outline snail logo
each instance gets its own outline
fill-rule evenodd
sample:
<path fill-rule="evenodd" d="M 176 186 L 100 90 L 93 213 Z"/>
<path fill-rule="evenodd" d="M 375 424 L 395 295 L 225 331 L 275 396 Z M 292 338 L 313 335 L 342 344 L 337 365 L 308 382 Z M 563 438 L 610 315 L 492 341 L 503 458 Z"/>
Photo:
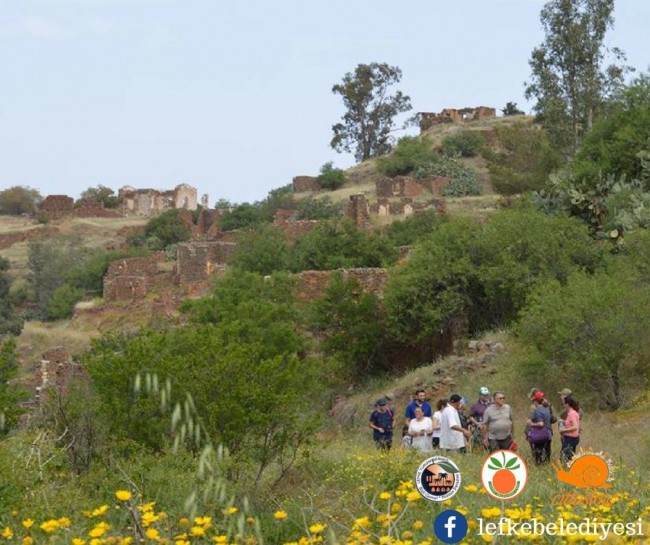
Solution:
<path fill-rule="evenodd" d="M 613 479 L 613 463 L 611 459 L 607 459 L 603 454 L 599 452 L 583 451 L 573 457 L 569 463 L 568 470 L 564 470 L 559 463 L 554 462 L 553 466 L 556 472 L 558 480 L 574 486 L 578 488 L 613 488 L 610 483 Z"/>
<path fill-rule="evenodd" d="M 490 454 L 484 462 L 481 472 L 481 477 L 482 483 L 488 494 L 497 499 L 502 500 L 511 500 L 518 496 L 524 489 L 526 485 L 528 477 L 528 473 L 526 465 L 523 459 L 517 453 L 507 450 L 499 450 Z"/>
<path fill-rule="evenodd" d="M 415 480 L 416 487 L 422 496 L 426 499 L 437 502 L 444 501 L 454 496 L 460 487 L 461 481 L 461 476 L 460 471 L 454 462 L 445 457 L 435 456 L 422 462 L 419 467 L 416 473 Z"/>

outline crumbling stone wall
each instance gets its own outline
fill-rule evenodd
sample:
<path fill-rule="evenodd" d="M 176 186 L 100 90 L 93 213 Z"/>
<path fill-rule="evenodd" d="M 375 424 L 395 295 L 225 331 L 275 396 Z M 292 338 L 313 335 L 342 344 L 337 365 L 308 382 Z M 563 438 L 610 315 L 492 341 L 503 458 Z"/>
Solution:
<path fill-rule="evenodd" d="M 93 199 L 81 199 L 76 203 L 73 212 L 74 217 L 86 218 L 95 217 L 112 218 L 119 217 L 122 215 L 118 209 L 109 209 L 105 208 L 104 203 Z"/>
<path fill-rule="evenodd" d="M 178 245 L 177 262 L 177 277 L 181 289 L 188 293 L 196 293 L 208 287 L 210 279 L 213 275 L 223 273 L 227 264 L 236 250 L 238 244 L 231 242 L 217 241 L 186 242 Z"/>
<path fill-rule="evenodd" d="M 172 280 L 171 275 L 160 270 L 159 266 L 166 258 L 164 252 L 160 252 L 151 256 L 119 259 L 110 264 L 103 281 L 103 293 L 105 301 L 118 301 L 143 299 L 155 286 L 169 284 Z"/>
<path fill-rule="evenodd" d="M 274 215 L 273 224 L 282 230 L 288 243 L 292 244 L 298 237 L 307 233 L 314 229 L 320 222 L 316 220 L 299 220 L 295 219 L 296 212 L 292 210 L 278 209 Z"/>
<path fill-rule="evenodd" d="M 354 195 L 350 195 L 346 211 L 346 217 L 350 219 L 360 228 L 367 228 L 370 224 L 370 213 L 369 204 L 364 194 L 356 194 Z"/>
<path fill-rule="evenodd" d="M 120 208 L 124 214 L 133 214 L 143 216 L 150 216 L 157 215 L 168 210 L 177 209 L 195 210 L 197 207 L 197 192 L 195 188 L 187 184 L 179 184 L 175 189 L 166 191 L 160 191 L 152 189 L 138 189 L 128 186 L 122 187 L 118 192 L 118 197 L 120 204 Z"/>
<path fill-rule="evenodd" d="M 417 202 L 410 198 L 403 198 L 397 201 L 385 198 L 380 198 L 372 208 L 373 213 L 381 216 L 396 215 L 407 215 L 427 210 L 434 210 L 439 213 L 444 213 L 446 210 L 446 201 L 443 199 L 433 199 L 423 202 Z"/>
<path fill-rule="evenodd" d="M 40 236 L 43 233 L 42 228 L 37 227 L 32 229 L 4 233 L 0 233 L 0 250 L 8 248 L 15 244 Z M 52 233 L 51 228 L 49 233 Z"/>
<path fill-rule="evenodd" d="M 296 193 L 312 191 L 318 191 L 322 189 L 322 187 L 318 178 L 313 176 L 295 176 L 292 181 L 292 189 L 293 193 Z"/>
<path fill-rule="evenodd" d="M 423 188 L 420 182 L 414 178 L 406 176 L 398 176 L 394 178 L 383 178 L 375 182 L 376 190 L 376 194 L 378 198 L 405 197 L 416 197 L 422 193 Z"/>
<path fill-rule="evenodd" d="M 336 271 L 303 271 L 297 274 L 298 282 L 296 289 L 296 295 L 300 298 L 306 300 L 311 300 L 322 296 L 329 285 L 334 274 L 341 273 L 344 279 L 353 278 L 356 280 L 363 291 L 372 293 L 382 299 L 384 290 L 388 277 L 388 270 L 383 268 L 357 268 L 355 269 L 340 269 Z"/>
<path fill-rule="evenodd" d="M 451 123 L 456 123 L 456 124 L 496 117 L 496 109 L 488 107 L 480 106 L 478 107 L 470 107 L 458 109 L 449 108 L 443 109 L 440 113 L 426 112 L 419 112 L 421 134 L 435 125 Z"/>
<path fill-rule="evenodd" d="M 429 190 L 434 197 L 442 197 L 442 189 L 450 185 L 450 180 L 446 177 L 439 176 L 437 177 L 429 178 L 422 180 L 422 184 Z"/>
<path fill-rule="evenodd" d="M 40 204 L 38 208 L 38 214 L 50 221 L 54 221 L 59 220 L 67 216 L 73 215 L 74 211 L 74 199 L 66 195 L 48 195 Z"/>

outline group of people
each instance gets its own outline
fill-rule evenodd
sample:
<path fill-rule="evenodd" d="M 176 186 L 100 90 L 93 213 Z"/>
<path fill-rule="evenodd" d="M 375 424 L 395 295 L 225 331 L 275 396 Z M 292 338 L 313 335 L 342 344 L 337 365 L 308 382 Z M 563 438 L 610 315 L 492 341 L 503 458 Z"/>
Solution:
<path fill-rule="evenodd" d="M 480 448 L 490 452 L 502 449 L 516 450 L 518 446 L 514 438 L 514 421 L 511 407 L 505 402 L 506 398 L 502 391 L 490 392 L 488 387 L 482 386 L 478 392 L 478 400 L 472 404 L 466 416 L 467 400 L 456 393 L 438 401 L 434 412 L 423 388 L 416 390 L 414 398 L 405 408 L 401 444 L 401 448 L 414 448 L 422 452 L 430 452 L 437 448 L 443 451 L 464 453 L 469 449 Z M 566 388 L 558 392 L 564 409 L 559 418 L 555 416 L 551 403 L 539 388 L 533 388 L 528 396 L 532 403 L 525 426 L 526 439 L 530 443 L 533 456 L 537 464 L 549 463 L 551 459 L 551 445 L 554 433 L 553 424 L 558 423 L 558 432 L 562 441 L 561 458 L 566 461 L 572 458 L 580 439 L 580 428 L 581 412 L 571 390 Z M 388 404 L 386 398 L 380 398 L 376 403 L 369 420 L 369 426 L 373 431 L 373 438 L 378 448 L 386 450 L 391 448 L 397 420 L 395 412 Z"/>

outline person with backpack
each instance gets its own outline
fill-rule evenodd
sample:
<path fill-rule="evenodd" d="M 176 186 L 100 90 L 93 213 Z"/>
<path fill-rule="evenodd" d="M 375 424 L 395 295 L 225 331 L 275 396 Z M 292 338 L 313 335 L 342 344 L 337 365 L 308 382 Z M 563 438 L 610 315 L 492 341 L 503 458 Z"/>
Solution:
<path fill-rule="evenodd" d="M 373 431 L 373 436 L 376 446 L 379 450 L 390 450 L 392 445 L 393 431 L 395 423 L 395 418 L 394 411 L 388 406 L 385 398 L 381 398 L 375 403 L 375 408 L 372 412 L 369 419 L 369 426 Z"/>
<path fill-rule="evenodd" d="M 546 463 L 550 463 L 550 445 L 552 437 L 551 426 L 551 417 L 549 408 L 544 404 L 545 394 L 538 390 L 531 397 L 534 409 L 527 421 L 527 439 L 531 446 L 536 465 L 540 465 Z"/>

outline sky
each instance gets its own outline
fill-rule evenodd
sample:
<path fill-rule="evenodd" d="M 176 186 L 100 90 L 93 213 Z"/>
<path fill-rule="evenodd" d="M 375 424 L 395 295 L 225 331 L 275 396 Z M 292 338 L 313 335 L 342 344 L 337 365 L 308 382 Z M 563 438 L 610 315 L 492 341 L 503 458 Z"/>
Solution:
<path fill-rule="evenodd" d="M 236 203 L 262 200 L 270 190 L 289 184 L 295 175 L 315 175 L 328 160 L 343 169 L 355 164 L 351 154 L 338 154 L 330 148 L 331 128 L 345 112 L 340 96 L 332 94 L 331 88 L 360 63 L 383 62 L 400 67 L 404 75 L 397 87 L 410 96 L 414 112 L 478 106 L 501 108 L 510 100 L 529 113 L 532 107 L 523 97 L 524 82 L 530 77 L 529 53 L 544 40 L 538 15 L 545 0 L 359 0 L 297 1 L 293 0 L 225 2 L 221 0 L 0 0 L 0 190 L 19 184 L 37 189 L 43 194 L 66 194 L 77 198 L 84 189 L 96 186 L 171 189 L 181 182 L 194 185 L 200 195 L 207 193 L 211 205 L 222 197 Z M 648 72 L 650 0 L 617 0 L 615 30 L 607 35 L 607 45 L 621 47 L 636 70 Z"/>

